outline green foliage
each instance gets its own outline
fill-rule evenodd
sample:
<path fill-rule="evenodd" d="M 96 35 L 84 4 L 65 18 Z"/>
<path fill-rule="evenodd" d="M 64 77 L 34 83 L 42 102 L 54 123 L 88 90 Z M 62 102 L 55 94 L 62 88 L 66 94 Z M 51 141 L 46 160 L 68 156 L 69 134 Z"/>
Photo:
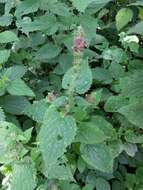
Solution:
<path fill-rule="evenodd" d="M 143 67 L 142 61 L 143 57 L 143 2 L 138 0 L 45 0 L 0 0 L 0 174 L 0 190 L 115 190 L 143 190 L 142 178 L 143 172 Z"/>

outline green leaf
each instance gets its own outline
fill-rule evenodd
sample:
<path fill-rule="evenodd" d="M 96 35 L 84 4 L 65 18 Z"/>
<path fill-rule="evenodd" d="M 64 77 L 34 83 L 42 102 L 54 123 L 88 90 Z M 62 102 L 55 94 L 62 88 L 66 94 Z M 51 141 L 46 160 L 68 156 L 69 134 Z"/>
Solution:
<path fill-rule="evenodd" d="M 14 190 L 34 190 L 36 186 L 36 173 L 32 162 L 31 161 L 27 159 L 26 161 L 24 160 L 25 161 L 20 161 L 14 164 L 15 165 L 11 168 L 13 169 L 12 171 L 12 175 L 10 183 L 10 188 Z"/>
<path fill-rule="evenodd" d="M 96 69 L 92 69 L 93 78 L 97 83 L 108 84 L 112 83 L 112 79 L 113 81 L 112 76 L 110 72 L 111 71 L 109 71 L 106 69 L 99 67 L 94 68 Z"/>
<path fill-rule="evenodd" d="M 133 33 L 142 35 L 143 33 L 143 21 L 142 21 L 138 23 L 134 26 L 129 29 L 128 34 L 132 34 Z"/>
<path fill-rule="evenodd" d="M 28 101 L 25 97 L 16 96 L 6 95 L 8 96 L 1 97 L 0 100 L 0 106 L 8 113 L 16 115 L 20 115 L 23 114 L 24 109 L 28 106 L 29 106 L 30 103 Z"/>
<path fill-rule="evenodd" d="M 17 36 L 14 32 L 10 31 L 3 31 L 5 32 L 1 32 L 0 35 L 0 43 L 8 43 L 16 41 L 18 41 L 18 37 Z"/>
<path fill-rule="evenodd" d="M 13 16 L 10 14 L 6 15 L 4 15 L 0 17 L 0 26 L 9 26 L 11 24 Z"/>
<path fill-rule="evenodd" d="M 58 27 L 56 19 L 57 18 L 53 15 L 47 14 L 49 15 L 40 16 L 35 18 L 32 22 L 30 17 L 26 17 L 25 19 L 21 19 L 17 20 L 17 24 L 16 22 L 18 28 L 23 32 L 27 34 L 30 32 L 39 31 L 43 31 L 47 33 L 49 35 L 53 34 L 57 31 Z"/>
<path fill-rule="evenodd" d="M 21 134 L 21 130 L 17 128 L 14 124 L 3 121 L 0 121 L 0 154 L 1 152 L 0 157 L 0 163 L 9 163 L 15 159 L 16 159 L 18 152 L 17 154 L 16 144 L 18 147 L 17 140 L 17 136 Z"/>
<path fill-rule="evenodd" d="M 133 17 L 133 13 L 131 9 L 127 8 L 123 8 L 119 10 L 116 16 L 116 26 L 118 30 L 120 30 L 125 26 L 131 21 Z"/>
<path fill-rule="evenodd" d="M 118 110 L 118 112 L 125 116 L 131 123 L 140 128 L 143 128 L 143 103 L 142 101 L 138 101 L 136 102 L 131 104 L 123 107 Z"/>
<path fill-rule="evenodd" d="M 95 127 L 93 123 L 89 123 L 90 122 L 86 123 L 82 123 L 78 128 L 78 131 L 76 139 L 76 141 L 82 142 L 80 143 L 91 144 L 100 143 L 106 140 L 106 136 L 105 138 L 103 131 L 98 128 Z"/>
<path fill-rule="evenodd" d="M 40 48 L 36 54 L 36 60 L 51 59 L 56 57 L 60 53 L 61 49 L 60 47 L 51 43 L 49 43 L 45 45 Z"/>
<path fill-rule="evenodd" d="M 112 0 L 70 0 L 73 2 L 73 6 L 77 7 L 75 8 L 77 9 L 81 12 L 84 12 L 87 7 L 92 3 L 94 3 L 94 5 L 105 4 L 111 1 Z"/>
<path fill-rule="evenodd" d="M 83 0 L 72 0 L 74 8 L 75 6 L 77 10 L 78 9 L 80 12 L 84 12 L 85 10 L 89 5 L 90 4 L 95 0 L 85 0 L 87 1 Z"/>
<path fill-rule="evenodd" d="M 127 142 L 133 143 L 138 144 L 136 143 L 141 143 L 142 145 L 143 141 L 143 135 L 141 134 L 139 134 L 131 130 L 127 130 L 125 133 L 125 138 Z"/>
<path fill-rule="evenodd" d="M 135 72 L 129 74 L 127 77 L 121 78 L 120 82 L 120 86 L 122 90 L 122 94 L 123 96 L 132 97 L 141 97 L 139 98 L 143 97 L 143 69 L 139 69 L 141 70 L 135 70 Z"/>
<path fill-rule="evenodd" d="M 8 59 L 10 55 L 10 51 L 8 50 L 0 50 L 0 65 L 8 61 Z"/>
<path fill-rule="evenodd" d="M 116 138 L 116 132 L 111 123 L 109 123 L 106 119 L 105 121 L 104 117 L 96 115 L 97 116 L 93 116 L 92 121 L 92 122 L 94 125 L 95 126 L 101 130 L 103 131 L 104 135 L 105 138 L 106 136 L 106 139 L 110 139 L 114 138 L 112 139 Z"/>
<path fill-rule="evenodd" d="M 85 123 L 81 123 L 78 127 L 78 131 L 77 134 L 76 141 L 78 141 L 82 143 L 89 144 L 95 144 L 103 142 L 108 139 L 108 135 L 107 137 L 102 130 L 101 128 L 100 130 L 100 126 L 96 126 L 96 123 L 92 122 L 83 122 Z M 102 126 L 102 123 L 101 124 Z"/>
<path fill-rule="evenodd" d="M 129 156 L 134 157 L 135 155 L 138 150 L 137 145 L 135 144 L 128 143 L 124 143 L 123 148 L 123 149 Z"/>
<path fill-rule="evenodd" d="M 48 173 L 46 170 L 46 175 L 48 175 L 48 178 L 51 179 L 66 180 L 70 181 L 69 180 L 73 181 L 73 176 L 71 170 L 71 168 L 64 163 L 65 164 L 57 163 L 55 164 L 49 169 L 48 168 Z"/>
<path fill-rule="evenodd" d="M 103 178 L 99 177 L 96 179 L 96 190 L 111 190 L 109 182 Z"/>
<path fill-rule="evenodd" d="M 29 107 L 28 105 L 24 111 L 24 113 L 30 117 L 34 120 L 41 123 L 43 122 L 44 116 L 48 107 L 48 105 L 46 101 L 44 100 L 39 100 L 41 101 L 36 101 L 32 104 L 29 105 Z"/>
<path fill-rule="evenodd" d="M 94 145 L 82 145 L 81 148 L 81 153 L 82 157 L 85 161 L 86 162 L 95 169 L 103 172 L 110 173 L 113 171 L 113 163 L 114 159 L 110 149 L 107 145 L 103 144 L 98 144 Z"/>
<path fill-rule="evenodd" d="M 109 50 L 109 48 L 104 50 L 102 56 L 103 54 L 103 59 L 113 61 L 113 64 L 119 63 L 123 63 L 125 60 L 126 62 L 127 56 L 123 49 L 119 48 L 118 48 L 115 46 L 111 47 Z"/>
<path fill-rule="evenodd" d="M 15 13 L 17 17 L 19 17 L 23 15 L 30 14 L 28 13 L 33 13 L 37 11 L 39 7 L 39 3 L 38 0 L 27 0 L 23 1 L 20 1 L 17 6 L 16 8 L 16 12 Z"/>
<path fill-rule="evenodd" d="M 22 78 L 26 72 L 27 70 L 25 66 L 19 65 L 15 65 L 11 67 L 10 67 L 7 69 L 6 69 L 5 73 L 9 80 L 13 80 Z"/>
<path fill-rule="evenodd" d="M 94 186 L 91 184 L 87 184 L 81 189 L 84 190 L 93 190 Z"/>
<path fill-rule="evenodd" d="M 83 94 L 89 90 L 91 86 L 92 82 L 92 73 L 87 60 L 84 60 L 83 63 L 81 63 L 79 70 L 80 71 L 75 71 L 75 67 L 74 66 L 68 70 L 65 74 L 63 78 L 62 85 L 63 88 L 65 89 L 69 89 L 70 87 L 75 89 L 76 92 L 80 94 Z"/>
<path fill-rule="evenodd" d="M 76 134 L 76 125 L 75 121 L 72 116 L 63 116 L 53 108 L 52 107 L 48 109 L 45 115 L 43 123 L 44 123 L 41 128 L 39 136 L 40 148 L 45 163 L 46 171 L 47 175 L 50 175 L 49 172 L 55 165 L 60 157 L 66 152 L 66 148 L 72 143 Z"/>
<path fill-rule="evenodd" d="M 104 106 L 104 110 L 107 112 L 115 112 L 122 107 L 128 104 L 129 100 L 124 96 L 111 96 L 111 98 L 110 96 Z"/>
<path fill-rule="evenodd" d="M 22 96 L 35 96 L 33 91 L 26 85 L 24 81 L 20 79 L 16 79 L 16 80 L 11 81 L 9 85 L 7 86 L 7 90 L 11 95 Z"/>

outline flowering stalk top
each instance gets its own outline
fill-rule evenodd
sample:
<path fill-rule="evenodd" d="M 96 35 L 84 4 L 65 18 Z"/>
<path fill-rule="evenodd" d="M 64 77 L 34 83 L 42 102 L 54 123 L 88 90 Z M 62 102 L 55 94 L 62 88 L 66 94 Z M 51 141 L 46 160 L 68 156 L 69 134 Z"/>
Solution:
<path fill-rule="evenodd" d="M 86 43 L 83 29 L 81 26 L 79 26 L 76 34 L 74 40 L 74 44 L 73 49 L 74 53 L 79 53 L 83 52 L 84 48 L 86 47 Z"/>

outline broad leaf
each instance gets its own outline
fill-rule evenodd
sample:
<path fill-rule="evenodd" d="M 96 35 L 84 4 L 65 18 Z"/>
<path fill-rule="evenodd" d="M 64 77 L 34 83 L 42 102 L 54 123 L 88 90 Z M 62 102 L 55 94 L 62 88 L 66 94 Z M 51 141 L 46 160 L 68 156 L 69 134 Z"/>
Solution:
<path fill-rule="evenodd" d="M 25 108 L 30 105 L 29 101 L 24 97 L 20 96 L 16 96 L 6 95 L 8 96 L 1 97 L 0 100 L 0 106 L 3 107 L 6 112 L 12 114 L 16 115 L 20 115 L 23 114 Z"/>
<path fill-rule="evenodd" d="M 11 95 L 24 96 L 35 96 L 33 91 L 28 87 L 24 81 L 20 79 L 16 79 L 16 80 L 11 81 L 9 85 L 7 86 L 7 90 Z"/>
<path fill-rule="evenodd" d="M 143 103 L 142 101 L 138 101 L 138 102 L 133 103 L 129 105 L 123 107 L 118 110 L 118 112 L 125 116 L 131 123 L 140 128 L 143 128 Z"/>
<path fill-rule="evenodd" d="M 113 163 L 114 159 L 110 149 L 107 145 L 103 144 L 97 144 L 95 145 L 82 145 L 81 148 L 81 154 L 83 159 L 91 166 L 95 169 L 103 172 L 110 173 L 113 171 Z"/>
<path fill-rule="evenodd" d="M 48 44 L 47 44 L 41 47 L 36 54 L 36 59 L 38 60 L 51 59 L 57 57 L 61 50 L 62 49 L 58 47 L 58 46 L 51 43 L 50 43 Z"/>
<path fill-rule="evenodd" d="M 55 165 L 60 157 L 66 152 L 66 148 L 72 143 L 76 134 L 76 125 L 75 121 L 72 116 L 63 116 L 53 108 L 52 107 L 47 110 L 47 111 L 44 118 L 44 123 L 41 128 L 39 136 L 40 148 L 45 164 L 47 176 L 52 168 L 53 167 L 55 167 Z"/>

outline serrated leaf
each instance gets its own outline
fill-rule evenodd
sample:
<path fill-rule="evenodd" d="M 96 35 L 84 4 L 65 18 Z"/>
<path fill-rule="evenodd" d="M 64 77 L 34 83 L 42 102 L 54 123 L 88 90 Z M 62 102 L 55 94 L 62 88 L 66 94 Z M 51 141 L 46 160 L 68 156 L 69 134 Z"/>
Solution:
<path fill-rule="evenodd" d="M 8 113 L 16 115 L 20 115 L 23 114 L 24 109 L 28 106 L 29 106 L 30 103 L 28 101 L 25 97 L 18 96 L 14 96 L 9 95 L 2 97 L 0 99 L 0 106 Z"/>
<path fill-rule="evenodd" d="M 122 94 L 123 96 L 132 97 L 142 97 L 143 95 L 143 70 L 141 69 L 142 70 L 137 70 L 134 72 L 129 74 L 129 76 L 122 78 L 121 78 L 120 82 L 120 86 L 122 90 Z"/>
<path fill-rule="evenodd" d="M 24 1 L 20 1 L 17 6 L 16 9 L 15 15 L 18 17 L 22 16 L 23 15 L 30 14 L 28 13 L 33 13 L 37 11 L 39 7 L 39 1 L 37 0 L 26 0 Z"/>
<path fill-rule="evenodd" d="M 111 1 L 112 0 L 70 0 L 73 2 L 73 6 L 77 7 L 75 8 L 77 9 L 81 12 L 84 12 L 87 7 L 92 3 L 94 3 L 94 5 L 105 4 Z"/>
<path fill-rule="evenodd" d="M 129 100 L 124 96 L 111 96 L 111 98 L 110 96 L 104 106 L 104 110 L 107 112 L 115 112 L 122 107 L 128 104 Z"/>
<path fill-rule="evenodd" d="M 52 168 L 58 162 L 58 158 L 60 158 L 66 152 L 66 148 L 72 143 L 76 134 L 76 125 L 75 121 L 72 116 L 66 116 L 62 117 L 60 113 L 54 108 L 53 109 L 52 107 L 48 109 L 45 115 L 43 124 L 41 128 L 39 136 L 40 148 L 45 163 L 46 171 L 47 174 L 50 175 L 49 173 Z"/>
<path fill-rule="evenodd" d="M 15 147 L 16 147 L 17 142 L 17 138 L 20 133 L 21 135 L 21 130 L 17 128 L 14 124 L 3 121 L 0 121 L 0 163 L 9 163 L 13 160 L 16 159 L 17 155 L 17 151 Z"/>
<path fill-rule="evenodd" d="M 88 122 L 87 126 L 85 122 L 83 126 L 82 124 L 78 129 L 78 133 L 77 136 L 76 141 L 87 144 L 92 144 L 104 142 L 104 141 L 106 138 L 105 136 L 104 138 L 104 133 L 99 129 L 95 127 L 89 123 Z"/>
<path fill-rule="evenodd" d="M 128 8 L 123 8 L 119 10 L 116 16 L 116 26 L 118 30 L 120 30 L 125 26 L 132 20 L 133 14 L 132 10 Z"/>
<path fill-rule="evenodd" d="M 18 37 L 17 36 L 14 32 L 10 31 L 3 31 L 5 32 L 1 32 L 0 35 L 0 43 L 8 43 L 16 41 L 18 41 Z"/>
<path fill-rule="evenodd" d="M 35 59 L 38 60 L 51 59 L 56 57 L 60 53 L 61 49 L 60 47 L 51 43 L 49 43 L 43 46 L 36 52 L 36 56 Z"/>
<path fill-rule="evenodd" d="M 44 116 L 48 107 L 48 105 L 46 101 L 42 100 L 38 101 L 36 101 L 32 104 L 29 105 L 29 107 L 28 105 L 24 111 L 24 113 L 30 117 L 34 120 L 41 123 L 43 122 Z"/>
<path fill-rule="evenodd" d="M 72 89 L 73 87 L 77 93 L 82 94 L 83 94 L 89 90 L 92 84 L 92 73 L 87 60 L 84 60 L 82 64 L 81 62 L 80 69 L 79 73 L 78 70 L 76 73 L 75 68 L 74 66 L 68 70 L 65 74 L 63 78 L 62 85 L 62 87 L 65 89 L 69 89 L 72 85 Z"/>
<path fill-rule="evenodd" d="M 16 22 L 18 28 L 23 32 L 27 34 L 30 32 L 39 31 L 43 31 L 47 33 L 49 35 L 53 34 L 57 31 L 58 27 L 57 21 L 55 16 L 50 14 L 48 15 L 40 16 L 35 18 L 32 22 L 30 17 L 26 17 L 22 19 L 17 20 L 17 24 Z"/>
<path fill-rule="evenodd" d="M 107 145 L 103 144 L 97 144 L 95 145 L 82 145 L 81 148 L 81 153 L 82 157 L 85 161 L 86 162 L 95 169 L 100 171 L 108 173 L 112 173 L 113 169 L 113 163 L 114 159 L 110 149 Z"/>
<path fill-rule="evenodd" d="M 92 122 L 83 122 L 85 123 L 81 123 L 78 127 L 78 131 L 77 134 L 76 141 L 78 141 L 82 143 L 89 144 L 94 144 L 101 143 L 108 139 L 109 137 L 104 134 L 104 130 L 103 132 L 101 128 L 100 130 L 100 126 L 97 126 L 96 123 Z M 101 124 L 102 126 L 102 123 Z"/>
<path fill-rule="evenodd" d="M 31 160 L 28 160 L 24 161 L 26 160 L 19 162 L 15 163 L 12 169 L 13 169 L 12 172 L 12 176 L 10 182 L 10 189 L 17 190 L 34 190 L 36 186 L 36 173 L 34 167 L 30 161 Z"/>
<path fill-rule="evenodd" d="M 118 112 L 125 116 L 131 123 L 140 128 L 143 128 L 143 103 L 142 101 L 138 101 L 136 102 L 131 104 L 123 107 L 118 110 Z"/>
<path fill-rule="evenodd" d="M 50 169 L 51 170 L 46 171 L 46 175 L 47 175 L 49 179 L 53 179 L 66 180 L 73 180 L 73 176 L 71 170 L 71 168 L 65 164 L 61 164 L 57 163 L 53 165 Z"/>
<path fill-rule="evenodd" d="M 8 61 L 8 59 L 10 55 L 10 51 L 8 50 L 0 50 L 0 65 Z"/>
<path fill-rule="evenodd" d="M 33 91 L 28 87 L 24 81 L 20 79 L 16 79 L 16 80 L 11 81 L 9 85 L 7 86 L 7 90 L 11 95 L 22 96 L 35 96 Z"/>
<path fill-rule="evenodd" d="M 4 15 L 0 17 L 0 26 L 9 26 L 11 24 L 13 16 L 10 14 L 6 15 Z"/>
<path fill-rule="evenodd" d="M 96 69 L 92 69 L 93 79 L 98 83 L 104 84 L 108 84 L 112 83 L 112 76 L 109 70 L 99 67 L 94 68 Z"/>
<path fill-rule="evenodd" d="M 10 67 L 7 69 L 6 69 L 5 73 L 9 80 L 13 80 L 22 78 L 26 72 L 27 70 L 28 69 L 24 66 L 20 65 L 15 65 L 11 67 Z"/>
<path fill-rule="evenodd" d="M 108 122 L 104 117 L 96 115 L 96 117 L 95 115 L 92 119 L 92 121 L 96 127 L 103 131 L 104 135 L 106 138 L 106 139 L 110 139 L 114 138 L 112 139 L 116 138 L 116 132 L 111 123 Z"/>

